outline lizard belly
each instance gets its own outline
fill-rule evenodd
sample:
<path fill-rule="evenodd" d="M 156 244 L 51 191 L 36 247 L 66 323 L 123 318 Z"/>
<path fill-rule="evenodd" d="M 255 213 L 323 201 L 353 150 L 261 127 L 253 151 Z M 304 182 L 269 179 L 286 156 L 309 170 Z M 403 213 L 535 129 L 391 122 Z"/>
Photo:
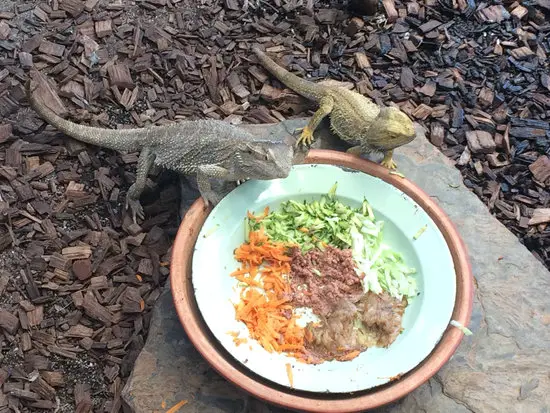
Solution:
<path fill-rule="evenodd" d="M 154 163 L 157 166 L 179 173 L 185 175 L 191 175 L 195 174 L 197 169 L 198 165 L 192 158 L 187 158 L 183 159 L 174 153 L 170 154 L 161 153 L 156 155 Z"/>

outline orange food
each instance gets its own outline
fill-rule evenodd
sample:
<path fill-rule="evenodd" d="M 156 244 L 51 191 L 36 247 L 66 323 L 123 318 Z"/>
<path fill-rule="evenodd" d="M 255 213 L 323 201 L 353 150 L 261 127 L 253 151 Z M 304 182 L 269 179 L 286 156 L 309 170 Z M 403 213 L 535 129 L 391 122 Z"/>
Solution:
<path fill-rule="evenodd" d="M 189 402 L 186 400 L 182 400 L 168 410 L 166 413 L 176 413 L 180 408 L 181 407 L 187 404 Z"/>
<path fill-rule="evenodd" d="M 250 212 L 248 210 L 247 215 L 248 218 L 257 222 L 258 222 L 265 218 L 269 213 L 269 208 L 267 205 L 264 209 L 263 214 L 261 215 L 255 216 Z"/>
<path fill-rule="evenodd" d="M 288 379 L 289 379 L 289 383 L 291 388 L 293 387 L 293 377 L 292 368 L 290 364 L 291 363 L 286 363 L 286 368 Z"/>
<path fill-rule="evenodd" d="M 355 350 L 354 350 L 337 358 L 338 361 L 349 361 L 359 356 L 360 352 L 361 351 Z"/>
<path fill-rule="evenodd" d="M 233 340 L 236 346 L 239 346 L 241 344 L 247 343 L 247 339 L 245 338 L 239 338 L 235 337 Z"/>
<path fill-rule="evenodd" d="M 304 346 L 305 330 L 296 324 L 297 318 L 292 312 L 293 307 L 288 303 L 288 298 L 291 288 L 284 276 L 290 274 L 290 264 L 291 258 L 285 254 L 288 245 L 278 242 L 270 241 L 264 231 L 260 229 L 249 233 L 249 241 L 241 245 L 235 252 L 235 257 L 241 264 L 241 268 L 235 271 L 231 275 L 249 287 L 242 290 L 239 303 L 235 305 L 236 319 L 243 322 L 247 325 L 251 337 L 256 340 L 269 352 L 290 352 L 297 355 L 303 354 L 305 350 Z"/>

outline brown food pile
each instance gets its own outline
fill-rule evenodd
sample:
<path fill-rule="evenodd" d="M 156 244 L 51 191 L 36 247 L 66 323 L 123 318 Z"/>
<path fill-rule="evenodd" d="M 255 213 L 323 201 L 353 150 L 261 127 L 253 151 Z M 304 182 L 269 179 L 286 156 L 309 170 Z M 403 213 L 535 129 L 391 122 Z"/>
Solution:
<path fill-rule="evenodd" d="M 347 300 L 341 300 L 335 310 L 327 317 L 321 317 L 322 320 L 320 324 L 309 326 L 312 336 L 310 347 L 314 353 L 325 360 L 330 360 L 352 351 L 363 351 L 370 347 L 387 347 L 395 341 L 402 329 L 402 317 L 407 304 L 407 299 L 397 300 L 385 292 L 379 295 L 368 292 L 355 304 Z"/>
<path fill-rule="evenodd" d="M 291 285 L 293 292 L 293 304 L 297 307 L 310 307 L 314 313 L 320 316 L 326 316 L 331 313 L 341 299 L 347 299 L 355 303 L 363 293 L 363 287 L 360 279 L 355 271 L 351 250 L 342 250 L 328 245 L 323 251 L 316 249 L 311 250 L 303 254 L 298 247 L 293 247 L 290 252 L 292 258 L 291 269 Z"/>
<path fill-rule="evenodd" d="M 354 351 L 361 352 L 370 347 L 387 347 L 395 340 L 402 330 L 402 317 L 407 304 L 407 300 L 397 300 L 385 292 L 379 295 L 372 293 L 363 294 L 363 287 L 360 279 L 355 271 L 351 249 L 342 250 L 328 245 L 324 250 L 314 249 L 303 254 L 297 246 L 289 250 L 292 258 L 291 269 L 291 285 L 293 293 L 292 303 L 297 307 L 309 307 L 321 319 L 321 323 L 309 323 L 308 328 L 310 333 L 307 346 L 311 351 L 312 362 L 316 363 L 342 357 Z"/>

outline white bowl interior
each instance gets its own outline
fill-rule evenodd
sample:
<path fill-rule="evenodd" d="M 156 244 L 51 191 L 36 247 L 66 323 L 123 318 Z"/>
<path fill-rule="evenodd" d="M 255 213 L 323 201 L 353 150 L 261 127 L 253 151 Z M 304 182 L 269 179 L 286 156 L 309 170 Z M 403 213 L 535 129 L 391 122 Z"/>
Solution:
<path fill-rule="evenodd" d="M 268 181 L 249 181 L 235 189 L 216 206 L 207 218 L 198 237 L 193 258 L 192 280 L 199 309 L 213 335 L 232 356 L 258 375 L 284 386 L 290 386 L 285 363 L 292 364 L 293 389 L 315 392 L 344 393 L 365 390 L 387 383 L 394 376 L 408 372 L 425 359 L 440 340 L 451 318 L 455 302 L 456 286 L 456 275 L 451 254 L 442 234 L 434 222 L 424 210 L 406 194 L 380 179 L 355 170 L 328 165 L 307 164 L 294 166 L 288 178 Z M 410 301 L 403 318 L 404 332 L 387 349 L 371 348 L 349 362 L 326 362 L 319 365 L 307 365 L 281 354 L 270 354 L 254 341 L 236 346 L 228 332 L 239 331 L 241 337 L 248 337 L 247 327 L 236 319 L 233 305 L 238 299 L 237 281 L 228 274 L 240 266 L 233 256 L 234 251 L 244 240 L 244 221 L 247 211 L 260 212 L 268 205 L 273 211 L 283 202 L 292 198 L 296 201 L 318 199 L 330 189 L 336 181 L 338 185 L 336 196 L 348 206 L 358 207 L 365 196 L 373 209 L 377 220 L 384 220 L 384 242 L 403 255 L 406 263 L 416 269 L 420 295 Z M 427 230 L 416 240 L 412 238 L 425 225 Z"/>

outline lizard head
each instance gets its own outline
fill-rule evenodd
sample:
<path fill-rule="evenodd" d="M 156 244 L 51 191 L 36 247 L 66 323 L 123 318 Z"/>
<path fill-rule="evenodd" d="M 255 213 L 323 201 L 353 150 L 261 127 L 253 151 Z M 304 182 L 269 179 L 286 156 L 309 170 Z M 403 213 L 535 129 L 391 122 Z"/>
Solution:
<path fill-rule="evenodd" d="M 384 150 L 390 150 L 406 144 L 410 142 L 415 138 L 416 134 L 413 122 L 406 114 L 396 107 L 382 107 L 378 116 L 367 131 L 369 144 L 377 149 Z"/>
<path fill-rule="evenodd" d="M 293 147 L 287 143 L 267 141 L 261 141 L 257 142 L 245 142 L 237 154 L 239 173 L 248 178 L 265 180 L 269 179 L 286 178 L 290 172 L 293 163 L 294 153 Z"/>

